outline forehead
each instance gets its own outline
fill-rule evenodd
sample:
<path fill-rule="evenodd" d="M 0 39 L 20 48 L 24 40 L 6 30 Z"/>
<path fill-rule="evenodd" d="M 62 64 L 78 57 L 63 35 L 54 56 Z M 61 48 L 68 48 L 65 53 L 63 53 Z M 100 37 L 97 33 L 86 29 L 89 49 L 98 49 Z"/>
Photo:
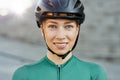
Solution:
<path fill-rule="evenodd" d="M 78 23 L 74 20 L 62 19 L 47 19 L 42 22 L 47 23 L 59 23 L 57 24 L 61 23 L 59 24 L 65 24 L 72 23 L 76 24 Z"/>

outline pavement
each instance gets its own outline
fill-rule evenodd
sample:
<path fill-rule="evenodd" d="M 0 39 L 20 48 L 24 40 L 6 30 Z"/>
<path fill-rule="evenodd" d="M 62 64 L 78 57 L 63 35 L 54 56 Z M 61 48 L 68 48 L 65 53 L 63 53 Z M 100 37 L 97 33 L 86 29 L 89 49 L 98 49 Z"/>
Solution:
<path fill-rule="evenodd" d="M 20 41 L 18 40 L 10 39 L 2 37 L 0 37 L 0 80 L 11 80 L 13 74 L 16 69 L 21 66 L 25 64 L 26 64 L 36 61 L 40 59 L 46 54 L 43 53 L 46 53 L 46 47 L 44 46 L 45 47 L 38 45 L 40 44 L 32 44 L 25 42 Z M 108 80 L 120 80 L 120 62 L 109 62 L 105 60 L 94 59 L 90 58 L 86 57 L 88 58 L 84 58 L 85 60 L 94 62 L 101 65 L 105 70 L 108 78 Z"/>

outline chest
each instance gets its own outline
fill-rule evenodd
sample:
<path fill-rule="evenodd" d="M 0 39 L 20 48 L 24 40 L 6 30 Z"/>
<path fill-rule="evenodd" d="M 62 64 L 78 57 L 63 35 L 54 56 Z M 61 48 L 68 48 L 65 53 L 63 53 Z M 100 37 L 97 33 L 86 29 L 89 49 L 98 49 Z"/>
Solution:
<path fill-rule="evenodd" d="M 36 70 L 31 73 L 30 74 L 30 78 L 28 79 L 33 80 L 91 80 L 90 77 L 90 71 L 86 69 L 81 68 L 83 67 L 75 66 L 70 66 L 68 67 L 62 67 L 64 68 L 60 67 L 47 67 L 43 69 Z"/>

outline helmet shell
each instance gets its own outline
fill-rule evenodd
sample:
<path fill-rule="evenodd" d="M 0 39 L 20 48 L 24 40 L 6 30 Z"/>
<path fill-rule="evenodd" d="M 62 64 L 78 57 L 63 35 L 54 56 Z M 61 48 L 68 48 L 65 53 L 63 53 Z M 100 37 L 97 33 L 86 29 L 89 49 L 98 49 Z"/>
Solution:
<path fill-rule="evenodd" d="M 39 28 L 39 24 L 43 22 L 42 21 L 46 18 L 56 18 L 67 19 L 78 20 L 80 25 L 81 24 L 84 22 L 85 16 L 84 11 L 84 7 L 81 1 L 79 0 L 39 0 L 39 1 L 35 9 L 35 12 L 36 20 Z M 67 16 L 63 16 L 55 15 L 52 16 L 44 15 L 44 13 L 49 13 L 47 12 L 56 13 L 64 13 L 68 14 Z M 76 16 L 73 16 L 74 13 Z"/>

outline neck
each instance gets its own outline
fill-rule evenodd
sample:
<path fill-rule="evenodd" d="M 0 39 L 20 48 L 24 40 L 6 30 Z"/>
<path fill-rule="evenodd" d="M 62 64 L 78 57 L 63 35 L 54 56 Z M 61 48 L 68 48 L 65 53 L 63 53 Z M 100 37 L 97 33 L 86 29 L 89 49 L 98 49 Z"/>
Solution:
<path fill-rule="evenodd" d="M 72 57 L 72 52 L 69 53 L 65 58 L 66 59 L 63 59 L 55 54 L 52 54 L 52 53 L 48 51 L 47 55 L 48 59 L 55 63 L 56 64 L 61 64 L 65 63 L 69 58 L 70 60 L 71 55 Z"/>

